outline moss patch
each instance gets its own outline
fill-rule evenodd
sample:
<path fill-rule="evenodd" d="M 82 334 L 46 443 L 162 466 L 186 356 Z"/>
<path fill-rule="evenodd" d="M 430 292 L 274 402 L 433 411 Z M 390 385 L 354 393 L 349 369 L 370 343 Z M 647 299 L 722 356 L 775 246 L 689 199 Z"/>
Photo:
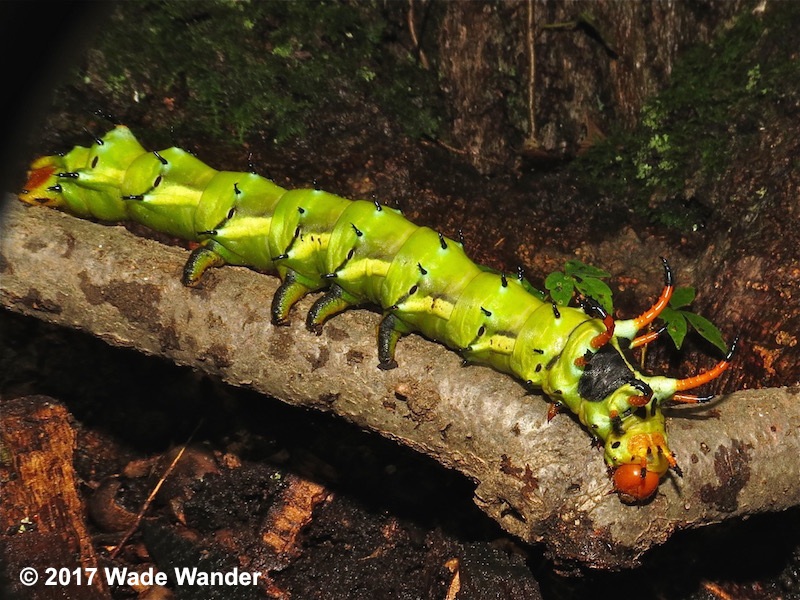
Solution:
<path fill-rule="evenodd" d="M 646 216 L 654 223 L 681 230 L 701 228 L 717 207 L 697 201 L 697 189 L 719 176 L 728 165 L 736 148 L 752 147 L 760 129 L 796 106 L 800 97 L 800 60 L 797 53 L 799 39 L 800 3 L 769 3 L 764 14 L 754 14 L 749 8 L 709 46 L 697 47 L 687 52 L 675 67 L 670 86 L 644 106 L 638 127 L 632 131 L 617 131 L 573 164 L 579 176 L 602 194 L 618 198 L 624 207 Z"/>
<path fill-rule="evenodd" d="M 185 132 L 230 139 L 238 144 L 255 132 L 280 142 L 303 134 L 318 111 L 328 111 L 343 103 L 353 106 L 374 105 L 382 113 L 398 123 L 411 135 L 434 134 L 440 120 L 429 99 L 435 96 L 436 82 L 432 74 L 420 68 L 412 51 L 391 42 L 395 33 L 378 3 L 302 2 L 236 2 L 225 0 L 174 3 L 148 2 L 118 3 L 110 23 L 101 32 L 87 62 L 75 80 L 110 104 L 122 107 L 138 104 L 153 114 L 176 112 L 191 116 Z M 163 119 L 165 128 L 175 123 L 177 114 Z"/>

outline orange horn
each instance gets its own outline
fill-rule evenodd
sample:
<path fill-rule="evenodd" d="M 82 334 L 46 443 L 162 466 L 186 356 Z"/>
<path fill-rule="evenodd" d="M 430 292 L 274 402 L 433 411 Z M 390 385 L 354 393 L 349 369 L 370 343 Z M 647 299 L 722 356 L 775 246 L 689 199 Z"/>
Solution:
<path fill-rule="evenodd" d="M 715 379 L 721 375 L 728 367 L 735 352 L 739 338 L 737 336 L 733 341 L 726 357 L 711 369 L 705 372 L 692 377 L 676 380 L 675 385 L 675 391 L 678 392 L 698 387 Z"/>
<path fill-rule="evenodd" d="M 672 271 L 666 259 L 662 257 L 660 257 L 664 267 L 664 287 L 658 299 L 654 305 L 640 316 L 636 317 L 633 321 L 637 329 L 640 330 L 654 321 L 668 304 L 674 289 L 674 281 Z"/>

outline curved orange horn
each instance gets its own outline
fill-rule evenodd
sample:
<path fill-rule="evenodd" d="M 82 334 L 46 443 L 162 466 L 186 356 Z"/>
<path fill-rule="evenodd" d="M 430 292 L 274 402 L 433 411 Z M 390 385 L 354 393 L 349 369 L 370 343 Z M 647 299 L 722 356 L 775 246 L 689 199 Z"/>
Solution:
<path fill-rule="evenodd" d="M 672 271 L 666 259 L 662 257 L 660 257 L 664 267 L 664 287 L 659 297 L 654 305 L 642 314 L 634 319 L 633 322 L 638 330 L 643 328 L 655 320 L 668 304 L 674 289 L 674 281 Z"/>
<path fill-rule="evenodd" d="M 681 379 L 675 381 L 675 391 L 679 392 L 698 387 L 715 379 L 721 375 L 728 367 L 735 352 L 739 338 L 738 335 L 733 341 L 726 357 L 711 369 L 705 372 L 689 378 Z"/>

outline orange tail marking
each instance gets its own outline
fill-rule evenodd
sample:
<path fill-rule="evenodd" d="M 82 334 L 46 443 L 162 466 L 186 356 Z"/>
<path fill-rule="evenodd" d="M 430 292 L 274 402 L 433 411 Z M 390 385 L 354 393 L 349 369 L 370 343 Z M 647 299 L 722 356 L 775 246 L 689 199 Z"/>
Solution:
<path fill-rule="evenodd" d="M 42 167 L 31 170 L 28 174 L 28 179 L 25 185 L 25 190 L 32 191 L 42 187 L 55 172 L 56 170 L 55 165 L 47 165 Z"/>

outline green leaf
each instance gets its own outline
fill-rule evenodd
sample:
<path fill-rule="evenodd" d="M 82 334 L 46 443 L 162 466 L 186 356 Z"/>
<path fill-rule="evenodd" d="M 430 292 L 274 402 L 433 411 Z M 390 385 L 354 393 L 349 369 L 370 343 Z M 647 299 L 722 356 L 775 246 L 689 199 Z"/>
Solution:
<path fill-rule="evenodd" d="M 684 311 L 678 311 L 667 307 L 662 312 L 660 316 L 667 326 L 667 332 L 675 344 L 676 348 L 680 349 L 687 333 L 688 329 L 687 320 Z"/>
<path fill-rule="evenodd" d="M 540 300 L 544 301 L 547 295 L 544 291 L 540 290 L 532 285 L 527 279 L 523 278 L 520 281 L 520 283 L 525 290 L 536 297 Z"/>
<path fill-rule="evenodd" d="M 590 297 L 599 302 L 608 313 L 613 311 L 612 291 L 607 284 L 599 279 L 591 278 L 576 281 L 575 286 L 579 292 L 586 296 Z"/>
<path fill-rule="evenodd" d="M 723 339 L 721 332 L 714 324 L 707 319 L 699 315 L 685 311 L 681 311 L 685 317 L 696 331 L 705 339 L 721 350 L 723 353 L 727 351 L 727 346 Z"/>
<path fill-rule="evenodd" d="M 696 297 L 696 289 L 692 287 L 679 287 L 674 290 L 668 306 L 677 309 L 690 305 Z"/>
<path fill-rule="evenodd" d="M 567 305 L 572 297 L 574 286 L 574 280 L 561 272 L 553 272 L 548 275 L 545 281 L 545 286 L 549 292 L 552 299 L 559 305 Z"/>
<path fill-rule="evenodd" d="M 565 274 L 573 278 L 592 278 L 597 279 L 610 277 L 610 273 L 592 266 L 584 263 L 578 260 L 568 260 L 565 264 Z"/>

